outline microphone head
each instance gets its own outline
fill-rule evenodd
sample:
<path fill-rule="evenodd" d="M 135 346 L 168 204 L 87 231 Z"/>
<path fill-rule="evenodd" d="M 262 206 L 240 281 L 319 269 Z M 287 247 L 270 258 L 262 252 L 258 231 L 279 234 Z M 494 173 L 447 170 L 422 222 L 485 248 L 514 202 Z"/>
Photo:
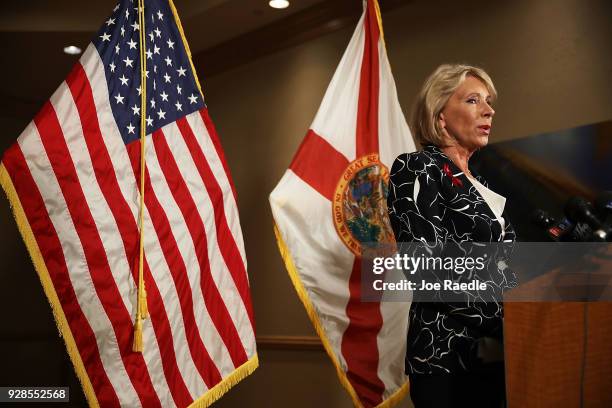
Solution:
<path fill-rule="evenodd" d="M 566 217 L 563 217 L 559 222 L 547 229 L 547 233 L 549 237 L 554 241 L 567 241 L 576 225 L 575 223 L 574 223 Z"/>
<path fill-rule="evenodd" d="M 607 191 L 600 194 L 597 198 L 594 203 L 597 210 L 605 214 L 608 213 L 612 214 L 612 191 Z"/>
<path fill-rule="evenodd" d="M 567 202 L 564 209 L 566 216 L 575 223 L 582 222 L 586 223 L 590 226 L 595 229 L 601 228 L 601 223 L 595 214 L 591 205 L 588 201 L 581 197 L 572 197 Z"/>
<path fill-rule="evenodd" d="M 553 225 L 555 221 L 546 211 L 540 209 L 536 209 L 538 210 L 533 211 L 530 218 L 533 223 L 543 228 L 547 229 Z"/>
<path fill-rule="evenodd" d="M 582 216 L 588 209 L 589 205 L 587 201 L 581 197 L 574 196 L 570 198 L 566 203 L 564 209 L 566 216 L 574 222 L 578 222 L 582 220 Z"/>
<path fill-rule="evenodd" d="M 593 231 L 588 224 L 584 223 L 577 223 L 567 237 L 567 241 L 576 242 L 592 242 L 596 238 Z"/>

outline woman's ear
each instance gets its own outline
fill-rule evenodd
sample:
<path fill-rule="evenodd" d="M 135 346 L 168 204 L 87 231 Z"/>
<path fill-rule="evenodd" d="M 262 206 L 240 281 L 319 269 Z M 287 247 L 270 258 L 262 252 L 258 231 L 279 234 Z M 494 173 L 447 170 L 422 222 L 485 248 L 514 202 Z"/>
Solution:
<path fill-rule="evenodd" d="M 446 125 L 444 115 L 441 111 L 438 118 L 440 126 L 443 129 L 445 129 Z"/>

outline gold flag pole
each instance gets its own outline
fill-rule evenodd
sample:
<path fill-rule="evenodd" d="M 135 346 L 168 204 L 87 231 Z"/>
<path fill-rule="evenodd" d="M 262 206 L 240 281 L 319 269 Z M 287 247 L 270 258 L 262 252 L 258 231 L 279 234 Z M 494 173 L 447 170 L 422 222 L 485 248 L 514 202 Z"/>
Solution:
<path fill-rule="evenodd" d="M 146 43 L 145 36 L 145 15 L 144 0 L 139 0 L 138 5 L 140 40 L 141 92 L 141 110 L 140 141 L 141 145 L 140 170 L 140 192 L 139 225 L 139 248 L 138 271 L 138 288 L 137 309 L 135 321 L 133 344 L 132 348 L 134 352 L 143 352 L 143 347 L 142 330 L 143 320 L 148 317 L 148 311 L 145 287 L 144 282 L 144 198 L 145 188 L 145 151 L 146 129 L 146 64 L 145 47 Z"/>

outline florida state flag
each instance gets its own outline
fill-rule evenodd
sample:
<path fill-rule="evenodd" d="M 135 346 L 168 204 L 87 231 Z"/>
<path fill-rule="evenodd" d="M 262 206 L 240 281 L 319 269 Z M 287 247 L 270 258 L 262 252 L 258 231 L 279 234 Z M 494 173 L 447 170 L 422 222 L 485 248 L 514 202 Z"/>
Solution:
<path fill-rule="evenodd" d="M 290 166 L 270 196 L 279 247 L 294 285 L 324 345 L 336 368 L 341 381 L 357 407 L 391 406 L 405 395 L 408 387 L 404 369 L 409 304 L 404 303 L 361 302 L 361 264 L 362 242 L 393 242 L 394 236 L 387 217 L 386 198 L 389 169 L 398 154 L 416 150 L 400 107 L 386 52 L 377 0 L 368 0 L 364 5 L 364 12 L 324 97 L 318 112 Z"/>

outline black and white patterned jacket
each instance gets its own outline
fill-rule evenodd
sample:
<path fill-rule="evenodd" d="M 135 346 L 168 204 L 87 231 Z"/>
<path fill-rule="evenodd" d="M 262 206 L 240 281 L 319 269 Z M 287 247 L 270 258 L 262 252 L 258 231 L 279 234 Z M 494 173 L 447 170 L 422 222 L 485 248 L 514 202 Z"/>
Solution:
<path fill-rule="evenodd" d="M 391 224 L 398 244 L 419 241 L 430 248 L 443 248 L 444 244 L 472 242 L 512 242 L 515 238 L 515 233 L 504 212 L 505 226 L 504 230 L 485 200 L 461 170 L 436 146 L 428 145 L 421 151 L 401 155 L 396 158 L 390 173 L 389 193 L 387 202 Z M 500 295 L 494 300 L 467 296 L 463 302 L 413 302 L 410 311 L 409 331 L 407 337 L 406 374 L 429 374 L 457 373 L 469 370 L 478 363 L 478 342 L 486 337 L 502 340 L 503 308 Z M 516 278 L 509 269 L 504 269 L 504 263 L 500 263 L 486 280 L 488 287 L 499 292 L 516 285 Z M 478 181 L 487 187 L 485 180 L 469 169 Z M 501 255 L 490 259 L 493 265 L 497 265 Z"/>

